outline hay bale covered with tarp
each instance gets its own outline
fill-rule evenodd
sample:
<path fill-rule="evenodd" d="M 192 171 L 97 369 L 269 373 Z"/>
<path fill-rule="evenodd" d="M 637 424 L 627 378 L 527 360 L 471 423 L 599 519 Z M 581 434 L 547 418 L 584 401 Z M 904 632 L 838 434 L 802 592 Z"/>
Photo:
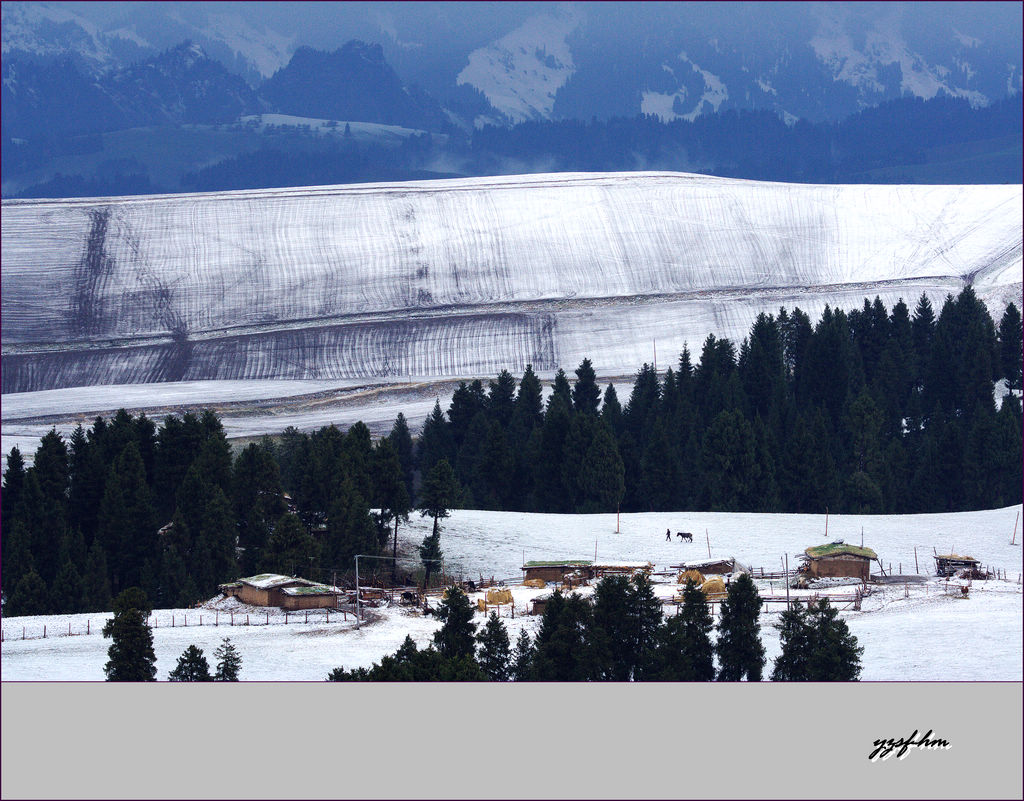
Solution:
<path fill-rule="evenodd" d="M 487 590 L 486 595 L 486 601 L 488 605 L 511 604 L 513 601 L 512 592 L 507 588 L 496 588 Z"/>
<path fill-rule="evenodd" d="M 699 571 L 695 569 L 689 569 L 679 573 L 677 577 L 677 583 L 685 585 L 688 580 L 692 580 L 695 586 L 701 587 L 706 580 L 704 575 Z"/>

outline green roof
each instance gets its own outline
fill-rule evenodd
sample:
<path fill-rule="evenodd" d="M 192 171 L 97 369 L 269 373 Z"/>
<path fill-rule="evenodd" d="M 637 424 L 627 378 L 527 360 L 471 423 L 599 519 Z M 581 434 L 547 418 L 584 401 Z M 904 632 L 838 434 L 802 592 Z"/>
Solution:
<path fill-rule="evenodd" d="M 572 567 L 585 567 L 593 565 L 590 560 L 551 560 L 549 561 L 529 561 L 525 563 L 524 568 L 539 567 L 559 567 L 563 566 Z"/>
<path fill-rule="evenodd" d="M 856 546 L 843 543 L 830 543 L 824 545 L 808 547 L 805 551 L 806 555 L 813 558 L 818 558 L 830 556 L 847 555 L 859 556 L 872 560 L 878 559 L 876 553 L 869 548 Z"/>

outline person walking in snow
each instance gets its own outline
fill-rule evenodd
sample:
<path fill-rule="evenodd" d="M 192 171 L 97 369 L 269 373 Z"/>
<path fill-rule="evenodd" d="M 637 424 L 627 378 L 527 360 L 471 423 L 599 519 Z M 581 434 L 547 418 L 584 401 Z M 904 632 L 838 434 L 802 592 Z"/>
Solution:
<path fill-rule="evenodd" d="M 671 530 L 667 528 L 666 532 L 666 536 L 665 537 L 666 541 L 671 541 Z"/>

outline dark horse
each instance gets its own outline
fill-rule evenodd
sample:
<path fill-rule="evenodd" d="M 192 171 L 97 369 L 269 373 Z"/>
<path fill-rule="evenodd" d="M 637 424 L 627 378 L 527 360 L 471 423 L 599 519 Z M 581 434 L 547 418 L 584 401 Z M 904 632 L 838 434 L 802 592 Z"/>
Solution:
<path fill-rule="evenodd" d="M 693 538 L 691 533 L 687 532 L 677 532 L 675 536 L 679 537 L 680 541 L 684 541 L 692 542 Z"/>

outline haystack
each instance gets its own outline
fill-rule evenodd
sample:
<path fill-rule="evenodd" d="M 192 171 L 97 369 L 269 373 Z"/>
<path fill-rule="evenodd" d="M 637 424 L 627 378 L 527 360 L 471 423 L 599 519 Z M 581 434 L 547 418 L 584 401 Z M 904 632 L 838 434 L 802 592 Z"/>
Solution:
<path fill-rule="evenodd" d="M 507 588 L 497 588 L 487 590 L 486 595 L 486 601 L 488 605 L 509 604 L 513 602 L 512 592 Z"/>
<path fill-rule="evenodd" d="M 692 580 L 695 586 L 700 587 L 705 581 L 704 575 L 699 571 L 695 569 L 688 569 L 678 574 L 677 579 L 677 583 L 685 585 L 688 580 Z"/>
<path fill-rule="evenodd" d="M 527 587 L 541 589 L 547 587 L 546 583 L 543 579 L 535 578 L 533 579 L 527 579 L 522 582 L 523 587 Z"/>
<path fill-rule="evenodd" d="M 701 585 L 701 590 L 710 598 L 717 595 L 726 595 L 727 589 L 724 580 L 719 576 L 713 576 Z"/>

